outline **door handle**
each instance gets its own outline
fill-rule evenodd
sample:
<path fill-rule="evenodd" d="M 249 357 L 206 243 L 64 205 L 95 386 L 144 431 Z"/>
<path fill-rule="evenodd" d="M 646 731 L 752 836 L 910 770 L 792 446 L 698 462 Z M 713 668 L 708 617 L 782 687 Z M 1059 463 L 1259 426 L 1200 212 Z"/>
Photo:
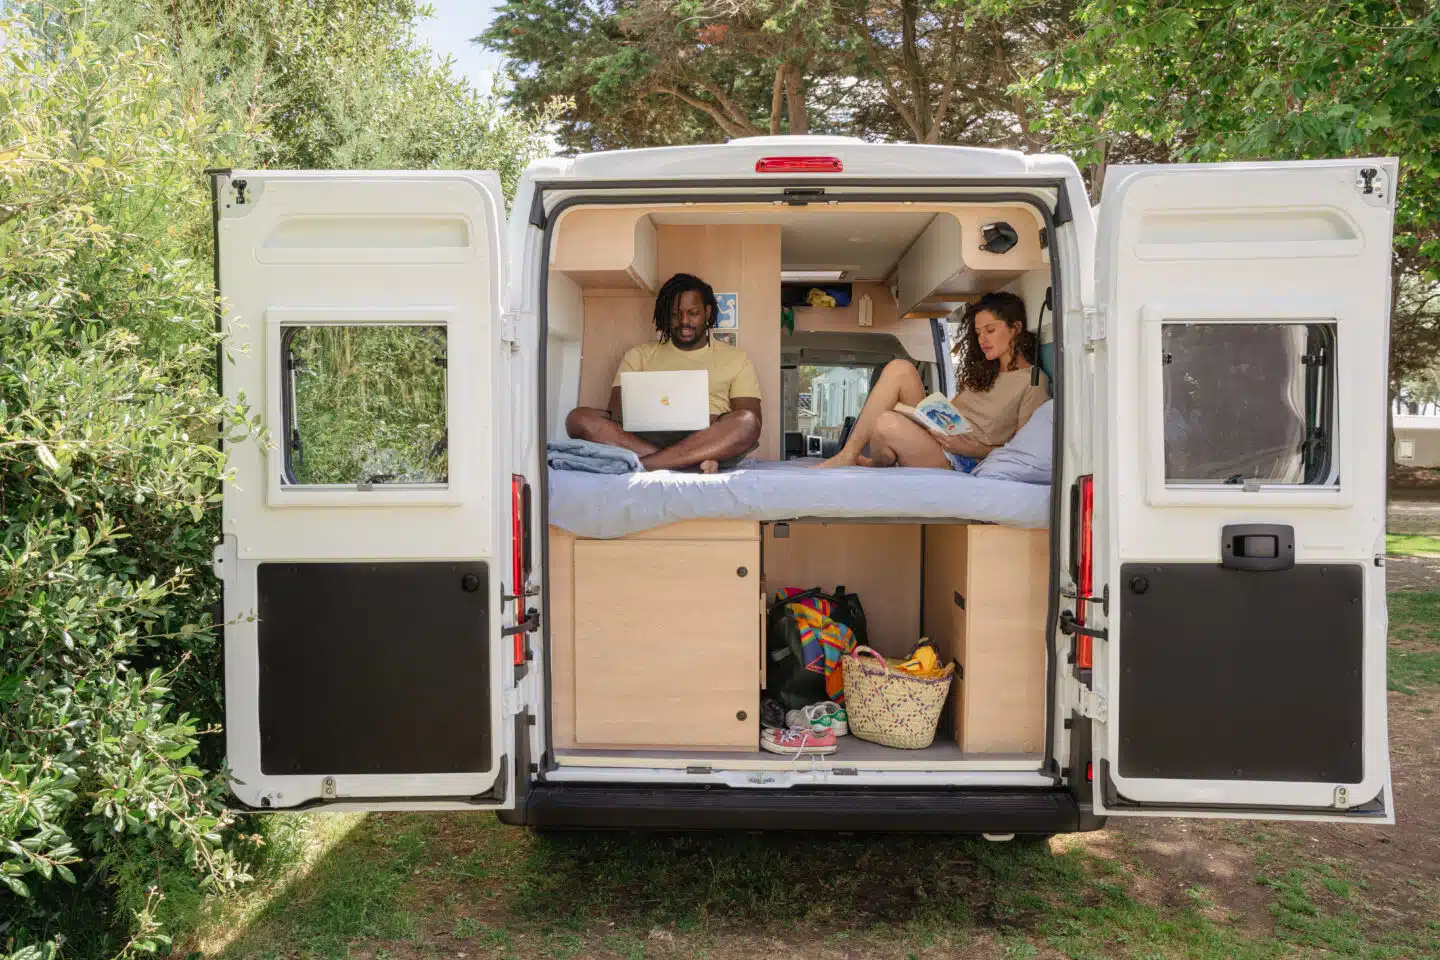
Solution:
<path fill-rule="evenodd" d="M 1294 565 L 1294 535 L 1293 526 L 1276 524 L 1233 524 L 1222 527 L 1221 566 L 1228 569 L 1252 571 L 1276 571 L 1292 569 Z"/>

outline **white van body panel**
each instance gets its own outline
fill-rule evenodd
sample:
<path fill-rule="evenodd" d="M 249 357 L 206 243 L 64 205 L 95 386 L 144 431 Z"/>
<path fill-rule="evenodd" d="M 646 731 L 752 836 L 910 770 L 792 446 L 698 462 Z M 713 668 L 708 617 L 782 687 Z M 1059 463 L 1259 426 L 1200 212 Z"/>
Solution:
<path fill-rule="evenodd" d="M 386 799 L 469 798 L 491 791 L 512 752 L 504 704 L 510 658 L 500 641 L 502 588 L 509 579 L 508 482 L 502 465 L 510 460 L 509 369 L 500 350 L 503 195 L 494 173 L 324 172 L 234 171 L 217 181 L 218 275 L 230 348 L 221 367 L 224 393 L 262 415 L 270 441 L 241 443 L 227 451 L 237 482 L 225 486 L 223 511 L 224 542 L 217 550 L 216 571 L 224 582 L 227 745 L 235 795 L 251 807 L 294 807 L 320 798 L 386 810 Z M 360 561 L 468 561 L 488 564 L 489 692 L 476 700 L 489 705 L 491 755 L 486 771 L 382 775 L 351 771 L 298 775 L 262 772 L 257 572 L 266 563 L 329 563 Z M 291 326 L 443 325 L 446 347 L 448 483 L 430 485 L 304 486 L 286 481 L 281 338 Z M 513 805 L 513 790 L 503 789 L 505 803 L 464 803 L 469 808 Z"/>
<path fill-rule="evenodd" d="M 273 430 L 282 422 L 278 378 L 265 373 L 279 359 L 277 333 L 289 324 L 442 323 L 448 332 L 451 481 L 444 488 L 298 489 L 282 482 L 277 452 L 246 443 L 231 452 L 239 485 L 227 491 L 217 569 L 225 582 L 227 722 L 235 795 L 252 806 L 292 807 L 323 797 L 329 809 L 467 809 L 514 806 L 513 789 L 494 802 L 467 800 L 494 788 L 516 756 L 514 717 L 531 710 L 529 757 L 546 755 L 549 718 L 544 646 L 531 634 L 529 669 L 517 669 L 501 622 L 511 622 L 510 590 L 543 616 L 544 549 L 536 548 L 533 580 L 520 591 L 511 582 L 509 485 L 523 477 L 543 505 L 543 440 L 563 423 L 554 383 L 578 378 L 574 357 L 547 350 L 545 302 L 546 227 L 563 201 L 632 195 L 716 198 L 778 192 L 789 183 L 824 187 L 827 200 L 936 188 L 1029 193 L 1065 209 L 1049 247 L 1059 266 L 1055 308 L 1062 314 L 1063 436 L 1054 470 L 1057 494 L 1082 472 L 1096 475 L 1095 583 L 1117 593 L 1122 562 L 1217 562 L 1219 525 L 1249 518 L 1294 524 L 1298 562 L 1366 563 L 1365 774 L 1350 783 L 1165 780 L 1113 777 L 1125 804 L 1108 807 L 1099 787 L 1101 765 L 1120 756 L 1117 657 L 1124 631 L 1092 605 L 1090 627 L 1111 627 L 1111 639 L 1095 641 L 1094 694 L 1102 699 L 1093 733 L 1097 814 L 1323 819 L 1342 785 L 1357 805 L 1378 796 L 1391 818 L 1385 720 L 1383 567 L 1383 421 L 1391 203 L 1376 207 L 1353 190 L 1358 168 L 1379 166 L 1395 184 L 1394 161 L 1111 168 L 1103 203 L 1092 212 L 1078 169 L 1069 158 L 970 148 L 867 143 L 838 137 L 758 137 L 717 145 L 624 151 L 536 161 L 521 176 L 508 226 L 494 174 L 381 172 L 254 172 L 223 175 L 217 221 L 221 290 L 234 343 L 255 345 L 223 363 L 226 396 L 248 398 Z M 259 763 L 256 570 L 263 562 L 476 560 L 489 563 L 491 765 L 484 774 L 266 776 Z M 1333 319 L 1340 331 L 1335 487 L 1241 490 L 1177 489 L 1157 480 L 1157 386 L 1144 361 L 1154 358 L 1158 325 L 1169 319 Z M 1253 235 L 1180 246 L 1136 234 L 1147 215 L 1217 210 Z M 344 218 L 364 219 L 375 240 L 277 251 L 266 240 L 284 221 L 310 217 L 336 227 Z M 696 783 L 696 775 L 645 763 L 566 768 L 542 772 L 544 779 Z M 385 218 L 463 220 L 467 243 L 417 252 L 414 239 L 386 243 Z M 936 772 L 863 770 L 865 784 L 955 786 L 992 781 L 995 771 Z M 1270 218 L 1330 209 L 1339 234 L 1300 250 Z M 842 160 L 843 173 L 793 175 L 754 172 L 761 157 L 819 155 Z M 777 787 L 828 774 L 803 768 L 779 781 L 754 781 L 741 760 L 712 772 L 716 785 Z M 1054 716 L 1067 719 L 1087 698 L 1067 672 L 1055 682 Z M 242 177 L 260 203 L 239 212 L 224 191 Z M 1055 783 L 1051 772 L 1008 770 L 1015 786 Z M 1066 757 L 1071 734 L 1056 721 L 1052 757 Z M 1061 498 L 1060 544 L 1074 521 Z M 530 533 L 544 542 L 544 512 L 536 512 Z"/>
<path fill-rule="evenodd" d="M 1108 585 L 1111 602 L 1108 640 L 1095 642 L 1094 688 L 1107 708 L 1095 734 L 1097 813 L 1116 815 L 1295 816 L 1305 819 L 1347 819 L 1341 811 L 1380 799 L 1390 821 L 1385 665 L 1386 622 L 1384 557 L 1387 372 L 1394 160 L 1115 167 L 1109 171 L 1099 212 L 1097 263 L 1098 327 L 1090 345 L 1095 361 L 1094 407 L 1088 414 L 1102 458 L 1095 465 L 1095 592 Z M 1363 677 L 1355 684 L 1363 698 L 1363 775 L 1353 780 L 1176 779 L 1121 775 L 1120 719 L 1128 708 L 1119 691 L 1129 588 L 1122 578 L 1121 564 L 1219 564 L 1222 526 L 1249 522 L 1293 526 L 1295 565 L 1336 564 L 1359 568 L 1363 591 Z M 1273 323 L 1312 322 L 1334 329 L 1334 418 L 1329 428 L 1330 470 L 1325 483 L 1174 483 L 1166 474 L 1167 417 L 1160 372 L 1171 356 L 1162 352 L 1162 325 L 1174 321 Z M 1115 790 L 1125 805 L 1109 805 L 1100 786 L 1105 761 Z M 1379 171 L 1384 195 L 1365 192 L 1361 170 Z M 1091 604 L 1092 626 L 1099 625 L 1099 606 Z"/>

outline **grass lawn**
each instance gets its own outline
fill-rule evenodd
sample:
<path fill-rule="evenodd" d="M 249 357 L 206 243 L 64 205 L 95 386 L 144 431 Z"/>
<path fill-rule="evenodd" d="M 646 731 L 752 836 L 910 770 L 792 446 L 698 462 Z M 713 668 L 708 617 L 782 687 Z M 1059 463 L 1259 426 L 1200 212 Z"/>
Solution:
<path fill-rule="evenodd" d="M 1386 550 L 1389 555 L 1404 556 L 1431 556 L 1440 557 L 1440 537 L 1414 534 L 1387 534 L 1386 541 Z"/>
<path fill-rule="evenodd" d="M 1262 958 L 1283 957 L 1440 958 L 1440 778 L 1433 710 L 1440 701 L 1440 593 L 1391 594 L 1391 737 L 1400 824 L 1390 828 L 1226 821 L 1115 820 L 1101 833 L 999 844 L 957 837 L 583 834 L 540 835 L 501 826 L 489 814 L 414 814 L 275 817 L 284 843 L 302 837 L 309 851 L 296 867 L 272 875 L 215 908 L 200 929 L 177 941 L 175 955 L 232 958 L 353 957 L 566 958 L 570 957 L 825 958 Z"/>

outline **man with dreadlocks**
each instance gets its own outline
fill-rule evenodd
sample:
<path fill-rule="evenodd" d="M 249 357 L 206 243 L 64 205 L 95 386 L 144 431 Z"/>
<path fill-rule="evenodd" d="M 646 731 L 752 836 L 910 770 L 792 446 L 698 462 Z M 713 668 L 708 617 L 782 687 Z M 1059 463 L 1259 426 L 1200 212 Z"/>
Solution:
<path fill-rule="evenodd" d="M 710 338 L 719 311 L 713 288 L 698 277 L 681 273 L 670 278 L 657 294 L 654 313 L 657 340 L 632 347 L 623 357 L 612 387 L 608 410 L 579 406 L 568 415 L 565 426 L 571 438 L 619 446 L 638 454 L 646 470 L 697 468 L 706 474 L 734 466 L 757 446 L 761 429 L 761 400 L 757 375 L 745 352 Z M 710 427 L 692 433 L 678 432 L 635 434 L 621 428 L 621 372 L 703 370 L 708 371 Z"/>

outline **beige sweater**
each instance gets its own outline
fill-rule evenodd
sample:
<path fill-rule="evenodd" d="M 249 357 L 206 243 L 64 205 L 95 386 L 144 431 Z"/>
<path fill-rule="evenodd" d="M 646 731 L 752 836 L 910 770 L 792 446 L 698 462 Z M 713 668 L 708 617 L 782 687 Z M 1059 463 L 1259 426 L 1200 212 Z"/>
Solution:
<path fill-rule="evenodd" d="M 952 403 L 973 425 L 973 438 L 989 446 L 997 447 L 1009 441 L 1031 416 L 1049 397 L 1048 378 L 1043 371 L 1038 371 L 1038 383 L 1032 384 L 1032 367 L 1021 370 L 1003 372 L 998 375 L 990 390 L 983 392 L 963 390 L 952 397 Z"/>

